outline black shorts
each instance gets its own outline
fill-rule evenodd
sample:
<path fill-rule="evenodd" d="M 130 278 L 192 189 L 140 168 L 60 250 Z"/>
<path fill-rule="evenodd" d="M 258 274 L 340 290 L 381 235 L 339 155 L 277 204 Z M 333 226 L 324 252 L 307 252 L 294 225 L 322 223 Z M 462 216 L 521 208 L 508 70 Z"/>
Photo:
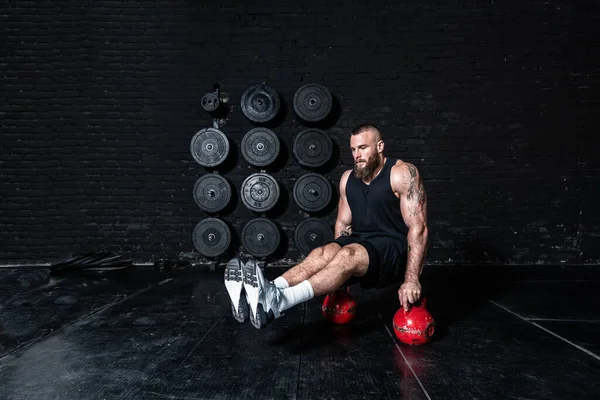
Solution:
<path fill-rule="evenodd" d="M 359 277 L 353 276 L 346 283 L 346 285 L 351 285 L 359 282 L 363 288 L 368 289 L 382 288 L 391 284 L 403 281 L 405 277 L 407 258 L 407 243 L 406 239 L 401 239 L 385 236 L 365 237 L 357 234 L 353 234 L 349 236 L 342 236 L 332 241 L 342 246 L 355 243 L 362 245 L 367 251 L 369 258 L 369 263 L 367 271 L 365 275 Z"/>

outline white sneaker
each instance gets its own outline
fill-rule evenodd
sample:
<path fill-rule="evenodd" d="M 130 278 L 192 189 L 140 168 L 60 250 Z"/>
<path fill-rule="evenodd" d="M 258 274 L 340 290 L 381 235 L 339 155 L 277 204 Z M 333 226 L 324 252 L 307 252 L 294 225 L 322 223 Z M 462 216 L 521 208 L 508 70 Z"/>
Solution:
<path fill-rule="evenodd" d="M 248 305 L 243 285 L 243 263 L 237 258 L 233 258 L 226 264 L 224 275 L 225 286 L 230 297 L 232 313 L 236 320 L 241 323 L 245 322 L 249 316 Z"/>
<path fill-rule="evenodd" d="M 251 260 L 243 265 L 244 273 L 244 287 L 249 308 L 250 320 L 253 326 L 258 329 L 264 328 L 271 322 L 282 315 L 279 310 L 279 306 L 281 297 L 281 292 L 273 283 L 265 279 L 260 268 L 256 260 Z"/>

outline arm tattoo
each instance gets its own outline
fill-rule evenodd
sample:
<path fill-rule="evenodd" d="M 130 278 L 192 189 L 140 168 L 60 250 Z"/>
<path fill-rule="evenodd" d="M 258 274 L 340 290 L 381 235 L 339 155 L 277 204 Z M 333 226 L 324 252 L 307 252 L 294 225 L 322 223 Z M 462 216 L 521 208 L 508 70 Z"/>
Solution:
<path fill-rule="evenodd" d="M 349 229 L 348 229 L 341 231 L 341 236 L 350 236 L 351 233 Z"/>
<path fill-rule="evenodd" d="M 422 182 L 417 178 L 417 170 L 413 165 L 408 163 L 407 167 L 410 173 L 410 179 L 408 192 L 407 196 L 407 200 L 409 200 L 409 207 L 410 215 L 413 216 L 417 214 L 422 207 L 426 197 Z"/>

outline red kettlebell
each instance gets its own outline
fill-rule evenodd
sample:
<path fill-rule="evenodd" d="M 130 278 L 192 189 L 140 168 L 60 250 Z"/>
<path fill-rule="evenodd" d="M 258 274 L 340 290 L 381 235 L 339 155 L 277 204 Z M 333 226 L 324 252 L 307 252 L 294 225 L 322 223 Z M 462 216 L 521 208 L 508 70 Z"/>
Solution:
<path fill-rule="evenodd" d="M 426 299 L 424 298 L 415 304 L 406 312 L 402 306 L 396 313 L 393 318 L 393 325 L 395 334 L 400 341 L 410 345 L 419 345 L 427 343 L 431 340 L 435 330 L 435 321 L 425 307 Z"/>
<path fill-rule="evenodd" d="M 349 293 L 344 291 L 339 290 L 328 294 L 325 298 L 322 305 L 322 311 L 326 320 L 336 324 L 345 324 L 351 321 L 354 317 L 357 303 Z"/>

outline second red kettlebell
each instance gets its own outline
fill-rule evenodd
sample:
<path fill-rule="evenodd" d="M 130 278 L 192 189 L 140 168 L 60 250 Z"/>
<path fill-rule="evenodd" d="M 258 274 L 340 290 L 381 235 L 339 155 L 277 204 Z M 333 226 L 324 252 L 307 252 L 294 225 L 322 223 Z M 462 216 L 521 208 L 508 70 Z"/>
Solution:
<path fill-rule="evenodd" d="M 351 295 L 347 292 L 339 290 L 328 294 L 325 298 L 322 305 L 322 312 L 326 319 L 331 322 L 337 324 L 345 324 L 351 321 L 354 317 L 357 303 Z"/>
<path fill-rule="evenodd" d="M 402 307 L 396 312 L 393 318 L 393 323 L 394 333 L 401 342 L 411 345 L 420 345 L 430 342 L 435 330 L 435 321 L 425 307 L 426 299 L 424 298 L 412 306 L 409 311 L 405 311 Z"/>

